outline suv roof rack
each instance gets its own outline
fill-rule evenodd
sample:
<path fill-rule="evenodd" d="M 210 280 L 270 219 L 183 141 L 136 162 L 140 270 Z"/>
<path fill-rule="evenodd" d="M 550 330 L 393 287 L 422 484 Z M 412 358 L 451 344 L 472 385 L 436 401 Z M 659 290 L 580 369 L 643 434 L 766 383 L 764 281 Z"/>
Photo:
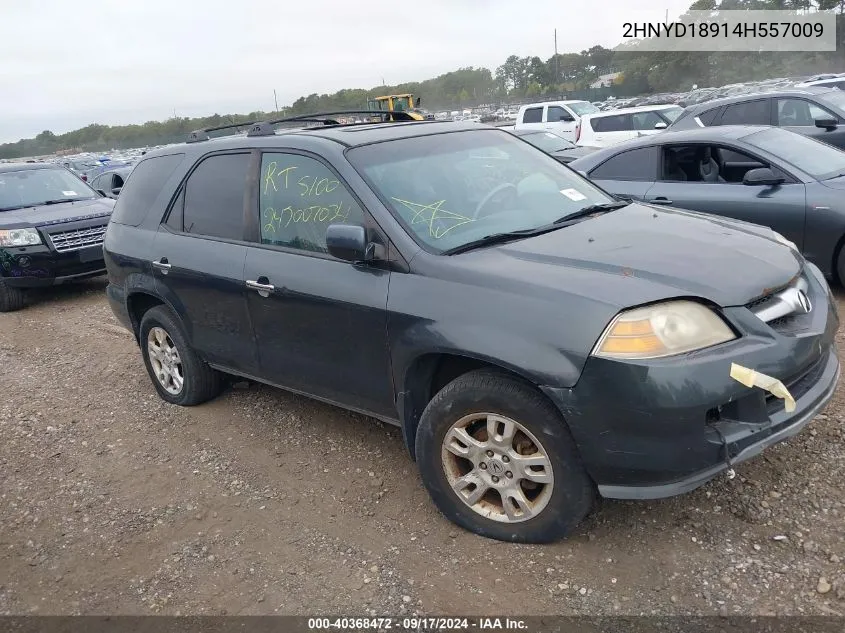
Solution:
<path fill-rule="evenodd" d="M 210 139 L 209 132 L 235 129 L 235 133 L 240 132 L 240 128 L 250 127 L 247 133 L 247 137 L 267 136 L 275 134 L 275 125 L 288 122 L 307 123 L 316 123 L 333 126 L 344 125 L 336 117 L 347 115 L 358 115 L 381 116 L 382 122 L 393 121 L 417 121 L 406 111 L 360 110 L 343 110 L 337 111 L 300 115 L 264 121 L 250 121 L 205 128 L 193 131 L 188 136 L 185 142 L 190 143 L 205 141 Z"/>

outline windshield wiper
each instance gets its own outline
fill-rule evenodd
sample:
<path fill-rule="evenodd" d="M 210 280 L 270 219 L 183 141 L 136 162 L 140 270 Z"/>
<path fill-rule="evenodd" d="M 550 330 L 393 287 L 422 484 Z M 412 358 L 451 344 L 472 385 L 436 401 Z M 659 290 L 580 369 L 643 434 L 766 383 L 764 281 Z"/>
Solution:
<path fill-rule="evenodd" d="M 82 198 L 74 198 L 72 199 L 66 198 L 62 199 L 57 199 L 44 201 L 37 204 L 32 205 L 33 207 L 38 206 L 42 206 L 59 204 L 69 202 L 73 202 L 78 200 L 82 200 Z"/>
<path fill-rule="evenodd" d="M 615 201 L 617 202 L 590 205 L 548 224 L 533 228 L 492 234 L 443 251 L 442 255 L 451 255 L 460 253 L 480 247 L 507 242 L 543 234 L 565 227 L 580 218 L 593 214 L 612 211 L 631 204 L 629 201 Z"/>
<path fill-rule="evenodd" d="M 539 235 L 561 228 L 561 226 L 552 224 L 530 229 L 526 229 L 492 234 L 443 251 L 442 255 L 453 255 L 484 246 L 492 245 Z"/>
<path fill-rule="evenodd" d="M 613 211 L 622 208 L 631 204 L 631 201 L 622 200 L 613 202 L 589 205 L 579 210 L 564 216 L 555 220 L 553 224 L 559 225 L 569 221 L 579 219 L 591 215 Z"/>

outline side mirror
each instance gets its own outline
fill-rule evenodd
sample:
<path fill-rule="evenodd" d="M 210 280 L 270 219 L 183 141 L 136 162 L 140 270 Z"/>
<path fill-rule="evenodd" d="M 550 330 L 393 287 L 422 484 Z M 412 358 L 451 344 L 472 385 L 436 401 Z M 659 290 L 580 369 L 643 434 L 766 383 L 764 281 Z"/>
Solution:
<path fill-rule="evenodd" d="M 826 129 L 835 129 L 838 124 L 837 120 L 832 118 L 817 118 L 814 122 L 816 127 Z"/>
<path fill-rule="evenodd" d="M 417 97 L 416 100 L 416 107 L 419 107 L 421 103 L 421 97 Z"/>
<path fill-rule="evenodd" d="M 655 124 L 654 129 L 661 130 L 666 129 L 668 126 L 666 122 L 661 121 Z"/>
<path fill-rule="evenodd" d="M 574 118 L 569 114 L 568 113 L 560 114 L 559 121 L 569 122 L 573 122 Z"/>
<path fill-rule="evenodd" d="M 744 176 L 743 181 L 744 185 L 758 186 L 763 185 L 771 186 L 780 184 L 784 182 L 784 177 L 776 176 L 770 168 L 757 168 L 749 170 Z"/>
<path fill-rule="evenodd" d="M 356 225 L 332 224 L 326 228 L 326 242 L 328 253 L 335 257 L 346 261 L 357 262 L 366 260 L 368 254 L 367 249 L 366 232 L 364 227 Z"/>

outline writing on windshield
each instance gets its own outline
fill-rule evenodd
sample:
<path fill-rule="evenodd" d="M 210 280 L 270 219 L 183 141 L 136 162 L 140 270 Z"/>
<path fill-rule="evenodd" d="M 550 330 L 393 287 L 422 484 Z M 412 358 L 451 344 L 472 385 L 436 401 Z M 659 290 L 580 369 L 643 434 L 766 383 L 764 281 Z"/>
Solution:
<path fill-rule="evenodd" d="M 434 252 L 443 252 L 497 233 L 527 230 L 546 225 L 590 205 L 612 202 L 609 196 L 541 150 L 504 131 L 491 129 L 454 132 L 395 140 L 354 148 L 347 152 L 348 158 L 413 237 Z"/>

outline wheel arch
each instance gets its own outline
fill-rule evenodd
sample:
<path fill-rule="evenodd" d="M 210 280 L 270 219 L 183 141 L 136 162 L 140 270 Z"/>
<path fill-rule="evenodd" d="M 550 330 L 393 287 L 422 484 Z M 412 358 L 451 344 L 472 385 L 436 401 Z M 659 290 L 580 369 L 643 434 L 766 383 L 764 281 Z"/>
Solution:
<path fill-rule="evenodd" d="M 179 314 L 170 303 L 161 297 L 145 289 L 138 289 L 129 292 L 126 299 L 128 312 L 136 340 L 139 340 L 140 332 L 140 326 L 144 315 L 151 309 L 158 306 L 164 306 L 169 309 L 181 327 L 187 338 L 191 341 L 190 332 L 185 323 Z"/>
<path fill-rule="evenodd" d="M 413 359 L 407 366 L 402 383 L 402 390 L 397 397 L 403 438 L 412 459 L 416 459 L 415 445 L 417 428 L 424 409 L 435 395 L 450 382 L 460 376 L 475 370 L 488 369 L 520 381 L 533 388 L 545 399 L 554 404 L 532 378 L 517 369 L 500 364 L 489 359 L 465 354 L 450 352 L 432 352 L 422 354 Z"/>

